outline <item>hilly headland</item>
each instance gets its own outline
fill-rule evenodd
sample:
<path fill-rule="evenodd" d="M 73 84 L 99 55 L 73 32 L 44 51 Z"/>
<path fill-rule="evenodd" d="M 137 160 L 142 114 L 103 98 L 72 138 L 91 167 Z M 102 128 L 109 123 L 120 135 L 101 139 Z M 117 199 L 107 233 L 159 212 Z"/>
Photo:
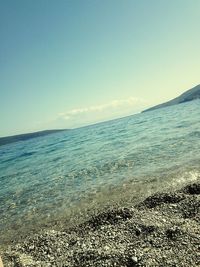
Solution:
<path fill-rule="evenodd" d="M 30 133 L 23 134 L 10 136 L 2 137 L 0 137 L 0 146 L 16 142 L 29 140 L 30 139 L 39 137 L 44 136 L 55 133 L 63 131 L 66 131 L 66 129 L 57 129 L 53 130 L 47 130 L 41 131 Z"/>
<path fill-rule="evenodd" d="M 143 111 L 144 112 L 151 111 L 157 109 L 166 107 L 174 105 L 183 103 L 197 99 L 199 99 L 200 97 L 200 84 L 188 90 L 179 96 L 171 100 L 158 105 L 154 106 Z"/>

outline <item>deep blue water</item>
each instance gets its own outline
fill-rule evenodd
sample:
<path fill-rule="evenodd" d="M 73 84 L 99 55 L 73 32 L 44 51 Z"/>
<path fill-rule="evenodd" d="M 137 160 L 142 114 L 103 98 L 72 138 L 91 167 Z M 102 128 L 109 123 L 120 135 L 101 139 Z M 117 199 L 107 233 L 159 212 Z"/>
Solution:
<path fill-rule="evenodd" d="M 40 221 L 55 219 L 65 215 L 73 205 L 77 206 L 89 196 L 91 201 L 95 202 L 96 197 L 105 190 L 111 194 L 112 190 L 125 184 L 133 188 L 138 184 L 157 183 L 161 185 L 166 182 L 174 184 L 197 179 L 200 173 L 200 100 L 190 102 L 140 114 L 81 128 L 11 144 L 0 147 L 0 231 L 5 233 L 12 229 L 18 231 L 26 224 L 36 224 Z"/>

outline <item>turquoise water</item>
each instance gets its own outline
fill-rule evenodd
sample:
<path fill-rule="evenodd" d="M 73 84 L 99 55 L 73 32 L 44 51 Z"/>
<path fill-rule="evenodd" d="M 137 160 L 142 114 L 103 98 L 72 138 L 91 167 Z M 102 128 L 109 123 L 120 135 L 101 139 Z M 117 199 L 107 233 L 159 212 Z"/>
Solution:
<path fill-rule="evenodd" d="M 37 138 L 0 147 L 0 228 L 2 240 L 4 236 L 13 231 L 19 235 L 26 225 L 34 225 L 69 216 L 71 208 L 81 205 L 82 201 L 88 199 L 95 203 L 101 192 L 108 192 L 100 195 L 108 202 L 115 188 L 120 192 L 120 187 L 132 188 L 132 195 L 138 183 L 145 189 L 145 185 L 149 183 L 158 183 L 162 186 L 167 181 L 172 184 L 180 183 L 184 181 L 196 180 L 200 173 L 200 100 L 195 101 L 131 116 L 90 126 Z"/>

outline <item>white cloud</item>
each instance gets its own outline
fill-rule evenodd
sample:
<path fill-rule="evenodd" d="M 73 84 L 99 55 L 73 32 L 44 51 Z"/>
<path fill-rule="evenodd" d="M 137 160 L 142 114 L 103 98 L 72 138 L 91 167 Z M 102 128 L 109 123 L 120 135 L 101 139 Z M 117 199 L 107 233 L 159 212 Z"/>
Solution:
<path fill-rule="evenodd" d="M 134 97 L 130 97 L 125 99 L 116 99 L 111 101 L 107 103 L 97 105 L 93 105 L 86 107 L 80 107 L 71 109 L 64 112 L 61 112 L 54 117 L 49 120 L 45 122 L 35 122 L 35 130 L 39 130 L 42 128 L 46 129 L 67 128 L 74 128 L 83 126 L 103 121 L 109 120 L 126 116 L 136 113 L 140 111 L 149 104 L 144 100 L 139 98 Z"/>
<path fill-rule="evenodd" d="M 112 117 L 112 115 L 117 115 L 117 113 L 120 117 L 120 112 L 122 116 L 126 114 L 123 113 L 131 112 L 133 113 L 135 108 L 138 108 L 137 109 L 147 103 L 142 99 L 137 98 L 133 97 L 128 97 L 130 98 L 119 100 L 114 100 L 108 103 L 104 104 L 96 105 L 87 107 L 79 108 L 72 109 L 58 114 L 58 119 L 69 120 L 82 117 L 81 116 L 81 115 L 87 117 L 88 118 L 90 114 L 93 121 L 92 117 L 97 116 L 96 118 L 99 119 L 99 115 L 101 115 L 102 119 L 105 119 L 105 117 Z"/>

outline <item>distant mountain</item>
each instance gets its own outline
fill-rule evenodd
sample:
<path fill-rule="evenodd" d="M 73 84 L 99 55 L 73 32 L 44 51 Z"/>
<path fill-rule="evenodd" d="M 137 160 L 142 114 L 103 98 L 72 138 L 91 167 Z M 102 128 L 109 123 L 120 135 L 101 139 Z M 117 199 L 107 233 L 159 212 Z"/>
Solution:
<path fill-rule="evenodd" d="M 179 96 L 169 101 L 155 106 L 145 110 L 142 112 L 145 112 L 161 108 L 174 105 L 179 104 L 190 101 L 200 98 L 200 85 L 198 85 L 185 92 Z"/>
<path fill-rule="evenodd" d="M 56 130 L 49 130 L 41 131 L 30 133 L 17 135 L 4 137 L 0 137 L 0 146 L 3 145 L 16 142 L 23 141 L 30 139 L 39 137 L 44 136 L 58 132 L 65 131 L 67 131 L 64 129 L 60 129 Z"/>

